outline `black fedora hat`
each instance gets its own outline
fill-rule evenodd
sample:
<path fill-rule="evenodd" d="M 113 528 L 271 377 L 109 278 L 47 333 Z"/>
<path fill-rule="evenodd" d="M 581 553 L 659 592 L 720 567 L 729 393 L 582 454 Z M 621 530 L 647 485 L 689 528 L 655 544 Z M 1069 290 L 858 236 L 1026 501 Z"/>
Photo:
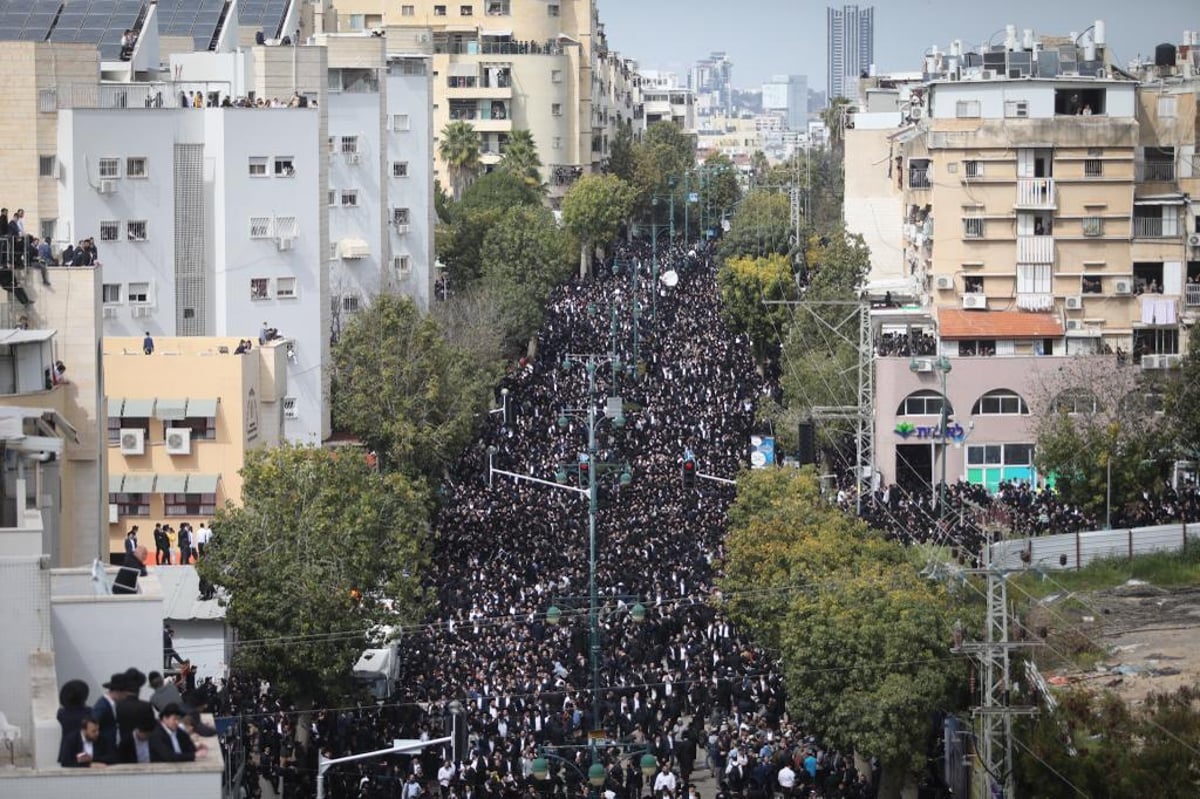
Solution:
<path fill-rule="evenodd" d="M 106 689 L 113 690 L 125 691 L 129 690 L 127 677 L 125 673 L 114 673 L 109 682 L 103 683 L 102 687 Z"/>

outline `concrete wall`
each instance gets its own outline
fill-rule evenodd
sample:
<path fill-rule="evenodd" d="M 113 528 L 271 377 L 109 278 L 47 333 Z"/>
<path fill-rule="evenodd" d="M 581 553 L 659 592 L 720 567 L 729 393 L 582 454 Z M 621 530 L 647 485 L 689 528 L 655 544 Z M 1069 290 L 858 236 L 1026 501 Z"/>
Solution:
<path fill-rule="evenodd" d="M 30 654 L 35 650 L 52 650 L 50 595 L 50 573 L 47 561 L 36 553 L 21 556 L 0 558 L 0 607 L 5 608 L 5 621 L 3 625 L 3 644 L 0 648 L 0 711 L 5 714 L 9 722 L 22 729 L 22 739 L 17 745 L 17 754 L 27 759 L 31 750 L 33 718 L 30 700 L 31 671 Z M 9 796 L 0 786 L 0 795 Z"/>
<path fill-rule="evenodd" d="M 176 650 L 182 658 L 191 661 L 199 681 L 209 676 L 216 680 L 226 677 L 228 672 L 227 654 L 231 643 L 231 637 L 226 639 L 226 626 L 222 620 L 172 620 L 171 625 L 175 632 L 173 642 Z"/>
<path fill-rule="evenodd" d="M 845 136 L 845 192 L 844 217 L 848 231 L 862 235 L 871 252 L 871 268 L 867 282 L 902 278 L 907 275 L 901 245 L 901 232 L 903 216 L 902 195 L 893 172 L 889 170 L 892 151 L 889 138 L 896 130 L 892 128 L 877 130 L 849 129 Z"/>
<path fill-rule="evenodd" d="M 387 194 L 393 205 L 409 207 L 411 221 L 408 233 L 402 235 L 393 228 L 388 228 L 391 239 L 391 255 L 408 255 L 412 269 L 407 279 L 393 271 L 390 276 L 399 290 L 414 299 L 422 309 L 429 307 L 433 289 L 435 267 L 434 234 L 436 219 L 433 198 L 434 179 L 433 72 L 430 58 L 422 58 L 423 72 L 418 75 L 404 74 L 401 68 L 404 62 L 392 61 L 386 76 L 386 114 L 404 113 L 409 115 L 410 125 L 409 132 L 386 132 L 385 180 L 389 181 Z M 408 164 L 408 178 L 392 178 L 391 162 L 404 161 Z"/>

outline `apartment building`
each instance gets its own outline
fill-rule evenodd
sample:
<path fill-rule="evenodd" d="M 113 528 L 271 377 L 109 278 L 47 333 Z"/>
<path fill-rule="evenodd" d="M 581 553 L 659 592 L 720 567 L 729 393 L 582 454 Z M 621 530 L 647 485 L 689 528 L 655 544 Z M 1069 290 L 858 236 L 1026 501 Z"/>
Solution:
<path fill-rule="evenodd" d="M 1111 64 L 1101 22 L 1082 40 L 1035 37 L 1010 25 L 1004 43 L 976 54 L 956 43 L 948 52 L 927 54 L 924 85 L 911 90 L 899 107 L 905 125 L 898 129 L 867 124 L 847 178 L 846 209 L 859 208 L 860 193 L 876 213 L 896 198 L 901 240 L 882 243 L 882 260 L 899 255 L 899 275 L 882 269 L 879 276 L 895 280 L 872 290 L 877 343 L 876 451 L 883 479 L 917 491 L 946 475 L 995 487 L 1002 479 L 1035 479 L 1030 415 L 1038 387 L 1071 356 L 1094 356 L 1126 368 L 1152 372 L 1177 368 L 1200 302 L 1200 239 L 1194 239 L 1196 211 L 1190 200 L 1197 178 L 1195 48 L 1160 52 L 1153 83 Z M 943 407 L 952 422 L 943 426 Z"/>
<path fill-rule="evenodd" d="M 531 130 L 543 165 L 543 180 L 550 184 L 552 200 L 562 196 L 574 176 L 600 169 L 618 125 L 632 116 L 623 96 L 609 103 L 601 61 L 610 52 L 594 0 L 414 0 L 403 4 L 381 0 L 344 0 L 335 5 L 338 32 L 381 32 L 391 37 L 411 30 L 432 55 L 434 128 L 436 137 L 452 121 L 467 121 L 481 134 L 484 168 L 497 164 L 513 130 Z M 435 174 L 443 186 L 451 185 L 434 141 Z"/>

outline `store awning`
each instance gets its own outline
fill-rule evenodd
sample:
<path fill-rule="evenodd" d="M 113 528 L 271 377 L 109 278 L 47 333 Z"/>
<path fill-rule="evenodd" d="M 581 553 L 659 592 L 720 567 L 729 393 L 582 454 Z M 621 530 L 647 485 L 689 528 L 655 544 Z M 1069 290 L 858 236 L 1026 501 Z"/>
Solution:
<path fill-rule="evenodd" d="M 343 238 L 339 243 L 339 251 L 341 259 L 361 259 L 370 256 L 370 248 L 368 244 L 365 240 L 356 238 Z"/>
<path fill-rule="evenodd" d="M 486 30 L 481 32 L 481 36 L 485 37 L 500 38 L 512 37 L 512 30 Z"/>
<path fill-rule="evenodd" d="M 119 416 L 126 418 L 150 418 L 154 416 L 154 412 L 156 401 L 154 398 L 126 398 Z"/>
<path fill-rule="evenodd" d="M 122 415 L 122 411 L 125 400 L 124 398 L 112 397 L 107 397 L 107 413 L 109 418 L 118 418 Z"/>
<path fill-rule="evenodd" d="M 189 475 L 176 473 L 160 474 L 156 478 L 155 493 L 167 494 L 186 493 Z"/>
<path fill-rule="evenodd" d="M 193 494 L 211 494 L 216 493 L 217 486 L 221 477 L 217 474 L 189 474 L 186 493 Z"/>
<path fill-rule="evenodd" d="M 1016 340 L 1062 337 L 1065 333 L 1058 317 L 1051 313 L 1039 313 L 1016 311 L 976 311 L 944 308 L 938 311 L 938 327 L 941 338 L 949 340 L 978 339 Z"/>
<path fill-rule="evenodd" d="M 1188 196 L 1182 193 L 1170 193 L 1155 195 L 1135 196 L 1134 201 L 1135 206 L 1158 206 L 1181 205 L 1188 201 Z"/>
<path fill-rule="evenodd" d="M 155 408 L 155 417 L 162 420 L 179 420 L 185 418 L 188 400 L 184 398 L 175 399 L 171 398 L 166 399 L 158 397 Z"/>
<path fill-rule="evenodd" d="M 216 418 L 217 412 L 218 398 L 189 398 L 187 402 L 186 415 L 189 418 Z"/>
<path fill-rule="evenodd" d="M 51 329 L 11 329 L 9 330 L 0 331 L 0 345 L 7 345 L 42 342 L 50 340 L 55 334 L 55 330 Z"/>
<path fill-rule="evenodd" d="M 156 475 L 152 473 L 126 473 L 122 488 L 122 493 L 153 493 L 154 489 Z"/>
<path fill-rule="evenodd" d="M 109 479 L 109 493 L 122 493 L 122 488 L 125 476 L 124 474 L 110 474 Z"/>
<path fill-rule="evenodd" d="M 441 30 L 446 33 L 475 33 L 479 30 L 477 25 L 449 24 L 444 26 Z"/>

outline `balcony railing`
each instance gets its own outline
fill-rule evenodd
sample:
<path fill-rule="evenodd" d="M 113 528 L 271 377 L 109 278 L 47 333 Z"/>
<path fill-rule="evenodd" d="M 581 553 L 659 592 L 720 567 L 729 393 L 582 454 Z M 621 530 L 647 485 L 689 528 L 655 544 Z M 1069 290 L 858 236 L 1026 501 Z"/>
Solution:
<path fill-rule="evenodd" d="M 1190 283 L 1185 286 L 1185 305 L 1188 307 L 1200 307 L 1200 284 Z"/>
<path fill-rule="evenodd" d="M 1163 162 L 1154 161 L 1150 162 L 1137 162 L 1136 167 L 1136 177 L 1138 182 L 1174 182 L 1176 175 L 1175 164 L 1171 162 Z"/>
<path fill-rule="evenodd" d="M 1026 235 L 1017 237 L 1017 260 L 1019 264 L 1053 264 L 1055 259 L 1054 237 L 1045 235 Z"/>
<path fill-rule="evenodd" d="M 1017 186 L 1017 207 L 1027 208 L 1051 209 L 1055 207 L 1056 201 L 1055 183 L 1053 178 L 1019 178 Z"/>
<path fill-rule="evenodd" d="M 914 169 L 909 170 L 909 187 L 915 189 L 927 189 L 931 187 L 931 182 L 929 176 L 929 172 L 927 168 Z"/>
<path fill-rule="evenodd" d="M 1133 234 L 1135 238 L 1168 238 L 1178 235 L 1173 225 L 1169 226 L 1164 224 L 1165 220 L 1160 217 L 1135 217 L 1133 219 Z"/>

